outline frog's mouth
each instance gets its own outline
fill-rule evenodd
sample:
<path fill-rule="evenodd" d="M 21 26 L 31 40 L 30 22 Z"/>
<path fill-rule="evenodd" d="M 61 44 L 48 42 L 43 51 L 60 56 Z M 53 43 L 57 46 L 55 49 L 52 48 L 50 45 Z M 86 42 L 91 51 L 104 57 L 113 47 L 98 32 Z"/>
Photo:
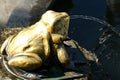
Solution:
<path fill-rule="evenodd" d="M 9 66 L 16 67 L 27 70 L 30 71 L 28 70 L 33 70 L 41 66 L 42 64 L 42 60 L 40 56 L 34 53 L 20 53 L 13 55 L 10 59 L 9 57 L 8 64 Z"/>

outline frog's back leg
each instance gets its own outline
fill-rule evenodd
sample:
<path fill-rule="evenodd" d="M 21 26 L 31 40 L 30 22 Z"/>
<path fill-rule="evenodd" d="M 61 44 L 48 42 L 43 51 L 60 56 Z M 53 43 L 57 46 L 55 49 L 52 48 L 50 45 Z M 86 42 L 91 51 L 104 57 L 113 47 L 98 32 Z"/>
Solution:
<path fill-rule="evenodd" d="M 1 47 L 1 51 L 0 51 L 2 55 L 5 55 L 6 54 L 6 50 L 14 36 L 11 36 L 7 38 L 4 42 Z"/>

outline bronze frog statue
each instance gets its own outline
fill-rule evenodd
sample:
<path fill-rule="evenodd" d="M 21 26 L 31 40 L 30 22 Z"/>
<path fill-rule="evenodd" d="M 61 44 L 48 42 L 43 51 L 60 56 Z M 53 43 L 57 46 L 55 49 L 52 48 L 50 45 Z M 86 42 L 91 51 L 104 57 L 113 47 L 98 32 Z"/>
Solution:
<path fill-rule="evenodd" d="M 26 28 L 21 31 L 16 35 L 11 36 L 7 39 L 6 39 L 1 48 L 1 52 L 4 56 L 5 53 L 7 55 L 8 65 L 10 66 L 20 68 L 29 71 L 36 69 L 43 65 L 46 60 L 52 55 L 50 54 L 56 53 L 57 56 L 59 61 L 63 64 L 68 64 L 69 62 L 69 58 L 67 53 L 65 49 L 63 43 L 62 45 L 62 41 L 66 39 L 68 34 L 69 22 L 70 18 L 68 14 L 63 12 L 58 12 L 60 13 L 50 10 L 43 14 L 41 18 L 38 22 L 31 26 Z M 53 49 L 53 53 L 52 51 L 51 49 Z"/>
<path fill-rule="evenodd" d="M 96 60 L 96 56 L 80 46 L 79 45 L 76 41 L 67 37 L 68 36 L 69 22 L 70 18 L 68 14 L 64 12 L 57 12 L 50 10 L 48 11 L 42 15 L 41 19 L 36 23 L 29 27 L 25 28 L 17 34 L 14 35 L 9 37 L 3 44 L 1 48 L 1 51 L 2 59 L 1 59 L 4 67 L 8 70 L 7 71 L 18 78 L 25 80 L 32 79 L 39 80 L 45 76 L 40 74 L 42 73 L 35 74 L 34 71 L 32 74 L 31 72 L 35 70 L 39 70 L 38 72 L 42 70 L 44 63 L 46 66 L 47 60 L 49 64 L 50 59 L 54 62 L 56 62 L 56 58 L 55 60 L 52 60 L 51 58 L 55 57 L 52 55 L 56 55 L 55 56 L 60 63 L 63 64 L 64 67 L 74 69 L 76 70 L 77 66 L 76 68 L 74 64 L 71 60 L 71 56 L 69 56 L 64 45 L 66 45 L 71 48 L 71 47 L 78 48 L 83 54 L 86 58 L 88 60 Z M 66 77 L 61 77 L 65 79 L 72 77 L 79 77 L 84 76 L 80 74 L 76 75 L 76 72 L 74 76 L 72 73 L 70 77 L 69 75 L 68 77 L 69 73 L 67 74 L 64 71 L 63 73 L 65 76 Z M 50 66 L 52 66 L 51 64 Z M 56 72 L 55 73 L 56 75 Z M 66 76 L 67 75 L 67 78 Z"/>

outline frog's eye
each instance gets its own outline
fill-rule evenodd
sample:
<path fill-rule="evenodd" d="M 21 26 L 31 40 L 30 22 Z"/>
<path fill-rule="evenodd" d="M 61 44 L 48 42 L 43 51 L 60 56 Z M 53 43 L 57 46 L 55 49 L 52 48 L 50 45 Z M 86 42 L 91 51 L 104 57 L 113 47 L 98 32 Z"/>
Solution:
<path fill-rule="evenodd" d="M 24 47 L 23 50 L 24 51 L 30 48 L 31 46 L 32 45 L 28 45 Z"/>

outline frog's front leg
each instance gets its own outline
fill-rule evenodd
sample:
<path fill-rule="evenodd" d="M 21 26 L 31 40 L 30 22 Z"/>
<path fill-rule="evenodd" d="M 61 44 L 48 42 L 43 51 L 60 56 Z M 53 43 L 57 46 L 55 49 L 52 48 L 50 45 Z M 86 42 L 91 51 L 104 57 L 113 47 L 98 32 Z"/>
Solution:
<path fill-rule="evenodd" d="M 70 60 L 66 50 L 65 49 L 64 45 L 61 45 L 61 44 L 57 46 L 57 52 L 58 60 L 61 61 L 59 62 L 63 64 L 67 64 L 71 61 Z"/>
<path fill-rule="evenodd" d="M 69 56 L 63 44 L 59 44 L 61 45 L 57 45 L 56 51 L 57 49 L 57 55 L 58 59 L 63 66 L 67 69 L 69 70 L 73 70 L 77 71 L 78 70 L 75 66 L 73 62 L 71 61 Z"/>

